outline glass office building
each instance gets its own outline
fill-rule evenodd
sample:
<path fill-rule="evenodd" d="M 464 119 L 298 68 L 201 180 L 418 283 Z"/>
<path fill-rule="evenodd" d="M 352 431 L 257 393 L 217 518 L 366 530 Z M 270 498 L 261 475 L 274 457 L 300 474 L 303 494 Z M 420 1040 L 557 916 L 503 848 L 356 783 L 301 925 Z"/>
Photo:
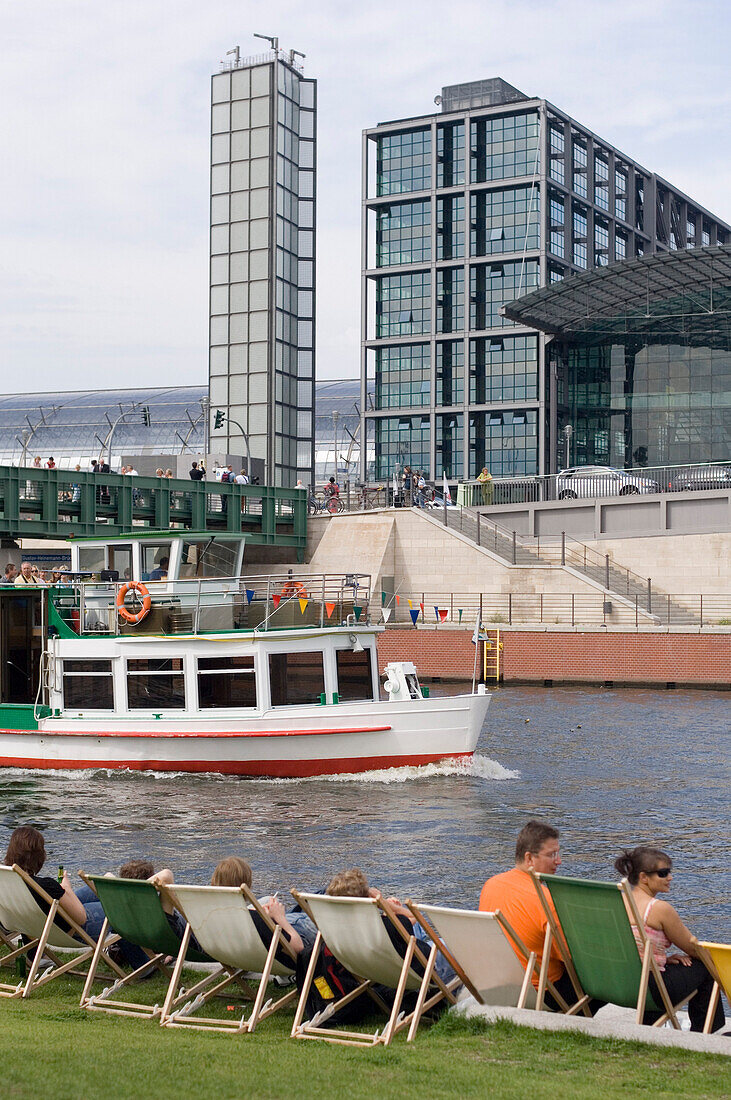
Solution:
<path fill-rule="evenodd" d="M 316 82 L 303 76 L 296 51 L 275 51 L 253 58 L 236 60 L 212 77 L 211 118 L 210 277 L 210 337 L 209 370 L 211 413 L 211 448 L 226 453 L 245 453 L 239 426 L 247 433 L 252 457 L 264 459 L 267 484 L 294 485 L 298 477 L 311 481 L 314 461 L 316 118 L 317 104 Z M 228 418 L 216 429 L 216 409 Z"/>
<path fill-rule="evenodd" d="M 656 253 L 581 275 L 526 296 L 506 306 L 506 316 L 519 324 L 535 326 L 547 334 L 550 371 L 555 377 L 559 436 L 568 425 L 568 456 L 562 444 L 563 459 L 571 465 L 652 466 L 725 462 L 731 458 L 731 245 Z"/>
<path fill-rule="evenodd" d="M 387 479 L 406 464 L 436 478 L 469 479 L 487 465 L 495 477 L 553 472 L 563 461 L 560 432 L 567 405 L 548 351 L 550 335 L 504 314 L 503 305 L 581 272 L 656 253 L 721 245 L 731 240 L 730 227 L 544 100 L 525 95 L 499 78 L 442 88 L 439 114 L 387 122 L 363 133 L 363 296 L 361 382 L 362 436 L 374 439 L 374 462 L 363 452 L 362 475 Z"/>

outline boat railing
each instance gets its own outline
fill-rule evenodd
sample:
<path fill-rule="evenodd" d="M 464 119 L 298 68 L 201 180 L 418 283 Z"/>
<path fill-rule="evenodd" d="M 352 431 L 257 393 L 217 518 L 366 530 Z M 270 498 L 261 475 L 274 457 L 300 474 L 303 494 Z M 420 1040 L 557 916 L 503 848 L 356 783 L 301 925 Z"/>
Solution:
<path fill-rule="evenodd" d="M 144 609 L 142 596 L 135 590 L 127 593 L 124 605 L 126 617 L 119 604 L 124 583 L 93 580 L 49 589 L 56 629 L 65 636 L 84 635 L 155 635 L 206 634 L 236 631 L 261 631 L 319 626 L 323 628 L 368 623 L 371 603 L 371 577 L 365 574 L 296 574 L 289 572 L 226 578 L 194 578 L 169 582 L 165 580 L 144 582 L 150 598 L 150 608 L 137 623 L 128 620 Z"/>

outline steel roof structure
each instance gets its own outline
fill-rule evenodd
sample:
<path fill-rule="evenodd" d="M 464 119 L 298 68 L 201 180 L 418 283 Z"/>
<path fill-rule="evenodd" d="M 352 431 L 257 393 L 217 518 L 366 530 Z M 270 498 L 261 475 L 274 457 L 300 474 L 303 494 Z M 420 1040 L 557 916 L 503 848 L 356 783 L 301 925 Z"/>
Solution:
<path fill-rule="evenodd" d="M 613 337 L 670 340 L 695 345 L 731 350 L 731 245 L 721 245 L 651 254 L 578 274 L 522 297 L 503 307 L 501 312 L 512 321 L 547 333 L 585 342 L 605 342 Z"/>

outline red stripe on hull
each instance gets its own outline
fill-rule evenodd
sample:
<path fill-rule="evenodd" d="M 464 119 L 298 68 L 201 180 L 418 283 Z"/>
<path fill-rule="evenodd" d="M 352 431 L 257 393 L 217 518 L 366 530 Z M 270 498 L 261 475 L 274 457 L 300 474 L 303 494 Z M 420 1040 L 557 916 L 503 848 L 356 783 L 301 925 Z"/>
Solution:
<path fill-rule="evenodd" d="M 383 757 L 337 758 L 295 761 L 279 760 L 255 761 L 106 761 L 46 759 L 32 760 L 20 758 L 0 757 L 0 766 L 33 769 L 73 770 L 122 769 L 145 771 L 209 773 L 270 778 L 299 778 L 342 773 L 349 774 L 407 766 L 420 766 L 445 760 L 470 759 L 472 751 L 450 754 L 431 754 Z"/>
<path fill-rule="evenodd" d="M 392 726 L 378 726 L 374 727 L 360 727 L 313 729 L 250 731 L 124 731 L 120 730 L 106 731 L 56 729 L 51 727 L 34 730 L 0 730 L 0 734 L 67 737 L 124 738 L 243 738 L 288 737 L 341 734 L 386 732 L 391 730 Z"/>

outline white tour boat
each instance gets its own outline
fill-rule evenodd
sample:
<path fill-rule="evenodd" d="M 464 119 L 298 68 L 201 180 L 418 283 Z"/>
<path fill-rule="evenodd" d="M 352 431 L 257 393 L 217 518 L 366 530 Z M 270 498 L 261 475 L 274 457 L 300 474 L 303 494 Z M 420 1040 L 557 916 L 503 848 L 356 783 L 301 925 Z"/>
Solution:
<path fill-rule="evenodd" d="M 384 627 L 369 622 L 370 579 L 363 576 L 242 576 L 243 536 L 144 531 L 114 540 L 82 539 L 71 543 L 71 571 L 57 587 L 0 587 L 0 766 L 51 769 L 127 768 L 139 770 L 213 772 L 253 777 L 295 777 L 347 773 L 472 757 L 491 698 L 481 686 L 477 693 L 434 699 L 419 683 L 414 665 L 403 660 L 385 666 L 385 699 L 381 700 L 376 639 Z"/>

